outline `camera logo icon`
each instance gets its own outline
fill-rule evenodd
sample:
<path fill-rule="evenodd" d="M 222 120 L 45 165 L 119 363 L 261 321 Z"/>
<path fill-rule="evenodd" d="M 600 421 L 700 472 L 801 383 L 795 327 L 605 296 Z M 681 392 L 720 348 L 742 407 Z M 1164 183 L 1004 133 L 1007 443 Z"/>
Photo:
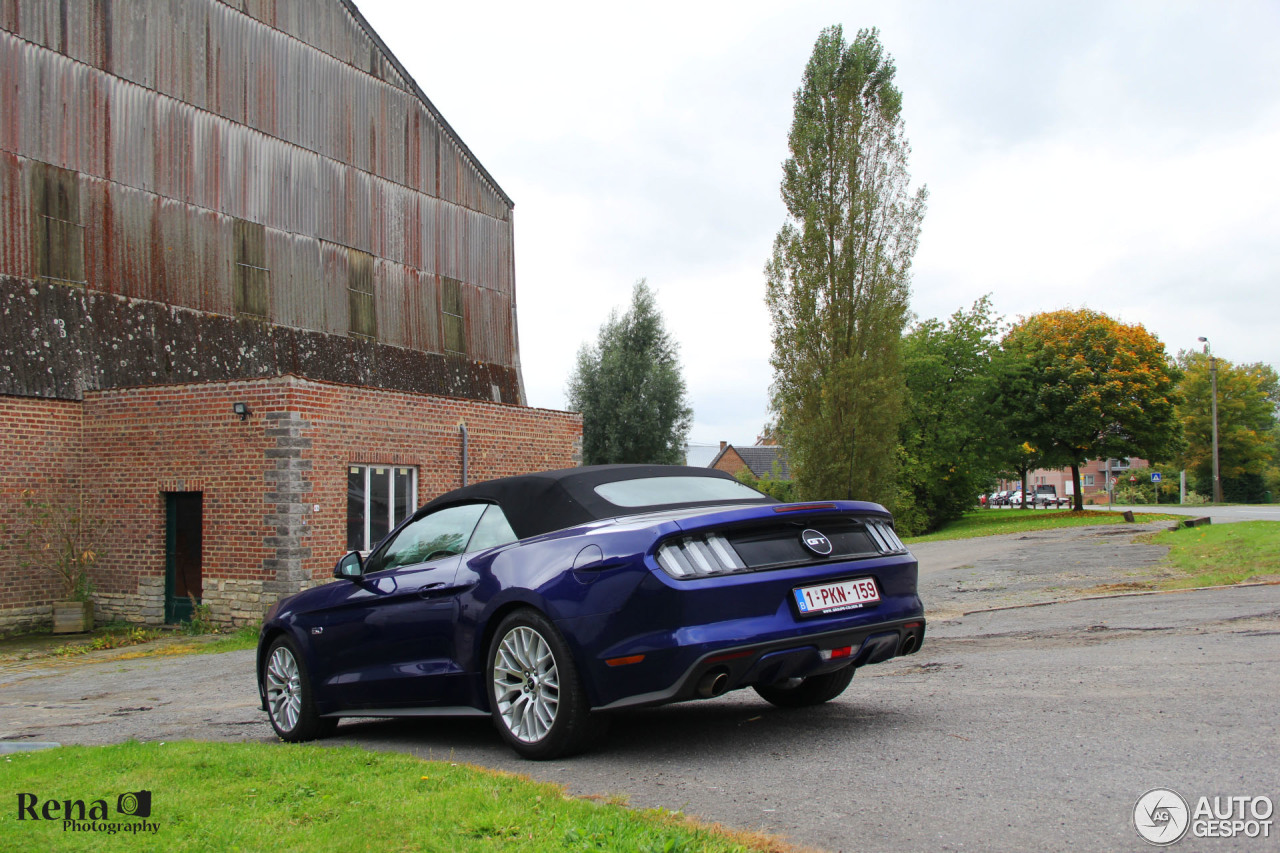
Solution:
<path fill-rule="evenodd" d="M 143 818 L 149 817 L 151 813 L 151 806 L 152 792 L 147 789 L 134 792 L 127 792 L 119 795 L 117 803 L 117 812 L 122 815 Z"/>
<path fill-rule="evenodd" d="M 1133 825 L 1143 839 L 1152 844 L 1159 846 L 1171 845 L 1181 840 L 1189 828 L 1191 812 L 1185 800 L 1177 793 L 1169 789 L 1156 788 L 1149 791 L 1142 796 L 1135 805 L 1133 812 Z"/>

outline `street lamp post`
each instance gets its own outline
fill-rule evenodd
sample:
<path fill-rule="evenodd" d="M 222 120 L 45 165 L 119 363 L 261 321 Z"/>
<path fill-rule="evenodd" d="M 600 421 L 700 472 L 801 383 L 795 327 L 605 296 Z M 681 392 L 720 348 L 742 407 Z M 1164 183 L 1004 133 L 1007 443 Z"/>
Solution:
<path fill-rule="evenodd" d="M 1219 465 L 1218 432 L 1216 375 L 1216 357 L 1211 354 L 1208 339 L 1200 336 L 1198 340 L 1204 344 L 1204 353 L 1209 356 L 1210 362 L 1211 386 L 1212 448 L 1213 458 L 1213 499 L 1215 503 L 1222 503 L 1222 498 Z"/>

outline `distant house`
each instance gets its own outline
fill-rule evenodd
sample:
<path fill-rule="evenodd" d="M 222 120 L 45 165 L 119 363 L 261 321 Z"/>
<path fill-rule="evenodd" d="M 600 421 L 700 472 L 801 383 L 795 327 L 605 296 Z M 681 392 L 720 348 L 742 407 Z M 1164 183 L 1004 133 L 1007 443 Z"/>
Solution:
<path fill-rule="evenodd" d="M 581 453 L 581 416 L 526 406 L 516 331 L 513 203 L 349 0 L 134 0 L 114 2 L 0 2 L 0 466 L 0 634 L 47 622 L 59 591 L 45 574 L 24 571 L 7 542 L 25 491 L 101 513 L 108 525 L 95 597 L 99 617 L 146 623 L 183 621 L 200 602 L 222 623 L 252 622 L 275 599 L 329 579 L 334 561 L 349 549 L 366 551 L 417 506 L 465 481 L 573 466 Z M 436 38 L 481 38 L 481 33 L 433 34 Z"/>
<path fill-rule="evenodd" d="M 783 449 L 777 444 L 746 446 L 739 447 L 721 441 L 720 450 L 708 467 L 727 472 L 737 476 L 742 470 L 748 470 L 758 479 L 767 476 L 783 481 L 790 481 L 791 476 Z"/>
<path fill-rule="evenodd" d="M 1148 461 L 1137 458 L 1106 459 L 1088 460 L 1080 465 L 1081 492 L 1085 503 L 1106 502 L 1109 484 L 1114 478 L 1117 486 L 1123 484 L 1127 485 L 1132 476 L 1130 470 L 1148 467 Z M 1027 481 L 1030 489 L 1038 485 L 1049 484 L 1055 486 L 1058 496 L 1070 496 L 1075 493 L 1071 467 L 1061 469 L 1038 469 L 1028 472 Z M 1003 480 L 1000 489 L 1021 489 L 1021 480 Z"/>

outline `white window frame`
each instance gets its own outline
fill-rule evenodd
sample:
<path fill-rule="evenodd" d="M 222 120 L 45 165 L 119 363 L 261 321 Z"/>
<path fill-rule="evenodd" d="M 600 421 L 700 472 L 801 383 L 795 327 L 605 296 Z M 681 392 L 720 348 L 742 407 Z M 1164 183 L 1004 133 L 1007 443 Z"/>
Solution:
<path fill-rule="evenodd" d="M 366 555 L 379 543 L 370 541 L 371 535 L 372 505 L 371 476 L 374 469 L 392 469 L 392 475 L 388 479 L 387 505 L 388 509 L 388 532 L 395 529 L 397 525 L 418 508 L 418 471 L 417 466 L 373 463 L 349 463 L 347 467 L 348 481 L 351 474 L 356 473 L 355 469 L 362 469 L 363 477 L 364 511 L 363 547 L 355 549 Z M 395 511 L 395 500 L 396 470 L 407 471 L 410 478 L 409 501 L 403 516 L 396 518 Z M 350 512 L 350 503 L 348 502 L 348 515 Z M 346 544 L 350 546 L 349 540 Z"/>

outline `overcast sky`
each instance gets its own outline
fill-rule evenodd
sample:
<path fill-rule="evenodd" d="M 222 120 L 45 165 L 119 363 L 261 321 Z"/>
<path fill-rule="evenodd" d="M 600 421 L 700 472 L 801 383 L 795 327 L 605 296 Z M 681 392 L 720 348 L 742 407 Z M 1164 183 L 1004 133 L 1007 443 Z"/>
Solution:
<path fill-rule="evenodd" d="M 988 293 L 1004 318 L 1084 305 L 1147 328 L 1174 353 L 1208 336 L 1216 353 L 1235 362 L 1280 362 L 1280 2 L 817 2 L 475 3 L 355 0 L 372 25 L 515 203 L 516 279 L 523 374 L 530 405 L 560 409 L 578 347 L 594 338 L 612 307 L 626 308 L 634 281 L 647 278 L 679 346 L 694 417 L 691 442 L 751 444 L 767 419 L 770 345 L 763 268 L 785 214 L 778 192 L 794 93 L 820 29 L 839 22 L 850 41 L 861 27 L 876 27 L 897 65 L 915 185 L 927 185 L 930 199 L 913 271 L 912 306 L 918 318 L 945 317 Z"/>

